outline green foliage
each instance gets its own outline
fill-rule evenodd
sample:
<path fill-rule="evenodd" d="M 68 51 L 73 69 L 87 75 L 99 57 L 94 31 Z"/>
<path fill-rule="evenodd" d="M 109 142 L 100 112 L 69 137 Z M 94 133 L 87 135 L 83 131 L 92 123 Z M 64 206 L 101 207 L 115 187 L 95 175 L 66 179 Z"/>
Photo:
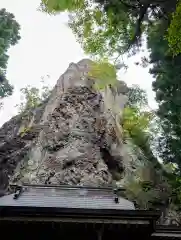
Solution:
<path fill-rule="evenodd" d="M 156 23 L 148 33 L 148 47 L 151 51 L 150 58 L 153 67 L 150 69 L 150 73 L 155 77 L 155 81 L 153 83 L 153 88 L 156 93 L 156 99 L 159 106 L 157 114 L 160 119 L 161 136 L 160 134 L 159 139 L 159 143 L 158 152 L 161 158 L 167 163 L 171 162 L 176 163 L 181 166 L 181 154 L 180 150 L 181 140 L 181 115 L 180 111 L 181 99 L 181 89 L 180 78 L 181 70 L 180 66 L 181 64 L 181 60 L 180 56 L 174 57 L 170 55 L 168 43 L 164 37 L 165 33 L 167 30 L 167 25 L 164 25 L 164 22 L 160 21 L 161 22 Z"/>
<path fill-rule="evenodd" d="M 107 59 L 102 59 L 104 60 L 100 60 L 92 62 L 91 67 L 90 65 L 90 70 L 88 74 L 89 77 L 94 79 L 96 80 L 95 85 L 96 88 L 99 89 L 103 89 L 109 84 L 110 84 L 114 85 L 116 82 L 117 81 L 116 70 L 115 66 L 113 64 L 109 63 Z"/>
<path fill-rule="evenodd" d="M 28 85 L 27 87 L 21 89 L 22 97 L 23 97 L 21 103 L 18 105 L 17 106 L 19 110 L 19 113 L 27 113 L 32 110 L 39 106 L 42 102 L 48 98 L 51 92 L 51 90 L 49 86 L 45 86 L 45 84 L 41 89 L 35 88 L 37 87 L 32 87 Z"/>
<path fill-rule="evenodd" d="M 126 194 L 128 198 L 136 203 L 136 205 L 143 209 L 148 209 L 152 207 L 152 204 L 154 201 L 159 199 L 159 192 L 154 189 L 150 182 L 144 182 L 141 176 L 139 176 L 139 172 L 137 170 L 131 177 L 130 175 L 125 184 L 126 184 Z"/>
<path fill-rule="evenodd" d="M 146 92 L 137 85 L 131 85 L 133 86 L 129 88 L 128 95 L 128 106 L 133 107 L 138 107 L 139 109 L 148 105 L 148 101 Z"/>
<path fill-rule="evenodd" d="M 128 198 L 136 203 L 140 207 L 146 209 L 153 207 L 154 202 L 160 202 L 165 201 L 162 196 L 158 189 L 158 184 L 162 183 L 164 177 L 164 173 L 165 169 L 162 169 L 162 165 L 158 163 L 158 161 L 153 152 L 152 143 L 152 137 L 153 131 L 157 125 L 152 126 L 152 122 L 155 122 L 155 116 L 154 112 L 144 111 L 147 107 L 147 100 L 145 92 L 137 86 L 131 88 L 129 96 L 128 104 L 123 113 L 123 117 L 122 124 L 125 138 L 129 140 L 133 145 L 131 145 L 131 149 L 135 148 L 135 152 L 130 155 L 133 159 L 130 166 L 132 168 L 130 172 L 126 173 L 125 177 L 124 184 L 126 188 L 126 194 Z M 165 194 L 167 198 L 169 196 L 169 192 L 167 192 L 167 188 L 169 188 L 169 184 L 166 182 Z M 159 171 L 161 171 L 163 175 L 161 179 L 158 179 Z M 140 95 L 137 93 L 141 93 Z"/>
<path fill-rule="evenodd" d="M 123 127 L 126 132 L 128 132 L 129 135 L 134 138 L 136 135 L 137 137 L 137 133 L 141 131 L 144 131 L 149 128 L 148 127 L 150 120 L 150 116 L 151 114 L 147 112 L 140 112 L 138 108 L 125 108 L 123 116 Z"/>
<path fill-rule="evenodd" d="M 157 165 L 157 160 L 153 153 L 152 148 L 152 133 L 156 125 L 152 126 L 152 122 L 155 118 L 155 114 L 151 111 L 145 110 L 146 109 L 148 105 L 147 96 L 144 90 L 140 89 L 138 86 L 134 85 L 133 86 L 129 88 L 128 97 L 128 103 L 126 107 L 123 112 L 122 126 L 123 128 L 124 133 L 124 137 L 129 140 L 132 141 L 133 145 L 140 149 L 144 157 L 155 166 Z"/>
<path fill-rule="evenodd" d="M 180 30 L 176 28 L 179 26 L 179 18 L 176 24 L 177 12 L 172 21 L 167 35 L 168 22 L 162 20 L 155 22 L 148 32 L 147 43 L 148 48 L 150 51 L 150 62 L 152 63 L 152 67 L 149 72 L 154 76 L 155 80 L 153 83 L 153 88 L 156 94 L 156 98 L 158 105 L 157 115 L 159 119 L 159 128 L 157 132 L 158 145 L 156 150 L 158 155 L 164 162 L 163 166 L 166 172 L 168 172 L 167 178 L 172 190 L 172 202 L 180 208 L 181 200 L 180 176 L 181 164 L 181 153 L 180 149 L 181 143 L 181 115 L 180 111 L 181 101 L 181 85 L 180 81 L 181 69 L 181 57 L 179 54 L 179 38 Z M 180 10 L 180 4 L 179 4 L 176 12 Z M 174 55 L 173 57 L 170 51 L 170 47 Z M 167 43 L 166 34 L 169 38 Z"/>
<path fill-rule="evenodd" d="M 134 30 L 134 19 L 130 17 L 128 12 L 125 11 L 125 7 L 123 5 L 120 1 L 116 1 L 116 4 L 118 4 L 117 9 L 119 9 L 119 14 L 115 14 L 114 9 L 110 8 L 107 14 L 104 9 L 98 4 L 91 1 L 72 1 L 48 0 L 46 1 L 42 0 L 41 6 L 41 10 L 46 12 L 53 13 L 58 13 L 64 11 L 69 11 L 70 13 L 69 25 L 76 37 L 78 41 L 82 46 L 85 52 L 93 55 L 99 57 L 109 57 L 115 55 L 113 54 L 119 52 L 119 54 L 124 51 L 128 48 L 128 42 L 130 38 L 132 38 Z"/>
<path fill-rule="evenodd" d="M 10 83 L 6 80 L 4 80 L 0 85 L 0 99 L 3 99 L 1 98 L 6 97 L 12 94 L 13 90 L 13 86 L 9 84 Z"/>
<path fill-rule="evenodd" d="M 16 21 L 13 14 L 9 13 L 4 9 L 0 9 L 0 98 L 2 98 L 11 95 L 13 90 L 13 87 L 11 86 L 6 78 L 6 72 L 9 55 L 8 57 L 7 53 L 8 49 L 12 46 L 16 44 L 20 38 L 19 33 L 20 28 L 19 24 Z"/>
<path fill-rule="evenodd" d="M 126 0 L 74 0 L 42 0 L 40 10 L 53 14 L 59 13 L 67 10 L 70 14 L 70 18 L 69 25 L 73 31 L 77 39 L 81 44 L 85 52 L 94 56 L 101 57 L 115 57 L 115 53 L 119 55 L 128 51 L 132 48 L 134 53 L 141 45 L 141 37 L 143 32 L 144 34 L 151 25 L 155 19 L 167 19 L 165 15 L 170 15 L 175 9 L 177 0 L 165 1 L 154 0 L 150 2 L 148 1 Z"/>
<path fill-rule="evenodd" d="M 41 4 L 40 5 L 40 10 L 48 13 L 52 14 L 63 11 L 75 11 L 77 9 L 82 9 L 84 6 L 84 0 L 50 0 L 52 1 L 46 0 L 42 0 Z"/>
<path fill-rule="evenodd" d="M 82 46 L 86 54 L 91 54 L 94 56 L 101 57 L 101 58 L 106 56 L 108 57 L 112 56 L 119 51 L 119 53 L 124 52 L 127 46 L 128 38 L 131 33 L 126 33 L 127 29 L 126 27 L 129 23 L 129 19 L 126 13 L 122 12 L 119 22 L 119 25 L 115 26 L 117 29 L 117 31 L 114 30 L 112 23 L 114 20 L 114 13 L 110 11 L 108 16 L 105 14 L 103 10 L 101 12 L 101 8 L 97 7 L 89 9 L 88 7 L 82 11 L 77 11 L 71 15 L 69 25 L 73 31 L 78 41 Z M 128 35 L 126 40 L 126 35 Z"/>
<path fill-rule="evenodd" d="M 22 94 L 24 95 L 25 101 L 21 102 L 20 107 L 19 105 L 19 110 L 20 112 L 24 112 L 25 110 L 28 111 L 35 108 L 36 107 L 41 103 L 41 99 L 39 93 L 39 89 L 34 87 L 28 86 L 26 87 L 21 89 Z"/>
<path fill-rule="evenodd" d="M 32 129 L 29 127 L 23 127 L 20 133 L 21 138 L 22 137 Z"/>
<path fill-rule="evenodd" d="M 168 39 L 169 46 L 174 56 L 175 56 L 181 53 L 181 3 L 180 0 L 177 6 L 176 10 L 172 15 L 172 20 L 170 25 L 168 29 L 167 39 Z"/>
<path fill-rule="evenodd" d="M 139 147 L 147 158 L 151 161 L 155 160 L 152 152 L 150 146 L 150 141 L 149 124 L 153 117 L 153 114 L 149 112 L 143 112 L 138 109 L 139 108 L 133 107 L 129 107 L 125 109 L 123 113 L 123 120 L 122 124 L 124 132 L 125 137 L 131 139 L 134 144 Z"/>

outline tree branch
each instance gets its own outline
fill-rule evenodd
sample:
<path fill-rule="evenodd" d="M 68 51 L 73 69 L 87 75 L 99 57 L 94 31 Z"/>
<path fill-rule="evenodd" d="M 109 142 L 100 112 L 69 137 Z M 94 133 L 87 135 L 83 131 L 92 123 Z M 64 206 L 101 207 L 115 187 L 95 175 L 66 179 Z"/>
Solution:
<path fill-rule="evenodd" d="M 147 5 L 142 6 L 139 13 L 139 17 L 136 23 L 135 32 L 133 37 L 131 41 L 130 42 L 129 47 L 137 42 L 140 37 L 141 33 L 141 27 L 144 17 L 147 12 L 149 5 L 150 4 L 145 4 Z"/>
<path fill-rule="evenodd" d="M 133 8 L 131 9 L 137 10 L 137 7 L 134 5 L 124 2 L 125 1 L 120 0 L 121 3 L 128 8 Z"/>

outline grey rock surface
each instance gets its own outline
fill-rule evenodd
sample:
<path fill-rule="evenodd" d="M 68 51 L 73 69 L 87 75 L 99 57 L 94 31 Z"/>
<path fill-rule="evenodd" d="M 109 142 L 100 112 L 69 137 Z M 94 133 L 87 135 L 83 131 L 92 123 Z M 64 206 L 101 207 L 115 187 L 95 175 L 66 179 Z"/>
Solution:
<path fill-rule="evenodd" d="M 120 173 L 123 171 L 123 167 L 122 158 L 120 152 L 122 147 L 116 136 L 115 125 L 115 119 L 116 111 L 111 112 L 110 108 L 104 99 L 110 99 L 111 93 L 102 94 L 93 89 L 93 80 L 88 78 L 87 74 L 89 70 L 90 60 L 85 59 L 76 64 L 70 64 L 66 72 L 61 76 L 53 90 L 48 100 L 36 109 L 24 120 L 18 115 L 5 124 L 0 130 L 0 186 L 1 192 L 6 191 L 9 183 L 56 184 L 64 183 L 72 185 L 84 185 L 97 186 L 108 185 L 112 183 L 113 177 L 112 173 L 116 171 Z M 29 129 L 22 135 L 22 128 Z M 110 104 L 115 105 L 113 98 Z"/>

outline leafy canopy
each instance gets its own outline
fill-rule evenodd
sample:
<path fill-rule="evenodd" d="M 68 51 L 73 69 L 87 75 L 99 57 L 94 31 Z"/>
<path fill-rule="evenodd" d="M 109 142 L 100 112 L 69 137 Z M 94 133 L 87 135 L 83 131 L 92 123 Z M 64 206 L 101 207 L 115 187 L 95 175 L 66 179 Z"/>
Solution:
<path fill-rule="evenodd" d="M 155 20 L 162 19 L 167 19 L 169 15 L 175 11 L 177 0 L 168 1 L 166 0 L 161 1 L 159 0 L 146 1 L 138 0 L 66 0 L 42 0 L 40 9 L 50 14 L 56 14 L 64 11 L 68 11 L 70 16 L 69 21 L 69 25 L 73 31 L 77 39 L 81 44 L 85 52 L 98 57 L 115 57 L 116 54 L 121 54 L 127 52 L 132 48 L 135 52 L 142 42 L 142 34 L 145 33 Z M 179 13 L 179 6 L 177 11 Z M 173 26 L 174 24 L 174 18 L 173 20 Z"/>
<path fill-rule="evenodd" d="M 73 11 L 77 9 L 80 9 L 84 7 L 84 0 L 50 0 L 52 1 L 46 0 L 42 0 L 41 4 L 40 5 L 40 9 L 48 13 L 56 13 L 58 11 L 63 11 L 67 10 L 69 11 Z"/>
<path fill-rule="evenodd" d="M 181 72 L 180 67 L 181 63 L 181 59 L 179 55 L 174 57 L 170 53 L 169 46 L 167 41 L 164 36 L 167 30 L 167 25 L 162 21 L 157 21 L 149 32 L 148 31 L 147 45 L 150 51 L 150 59 L 152 64 L 152 68 L 150 69 L 150 73 L 154 76 L 155 80 L 153 83 L 153 88 L 156 94 L 156 99 L 158 103 L 158 107 L 157 115 L 160 119 L 160 128 L 162 129 L 162 133 L 159 137 L 159 145 L 158 152 L 161 158 L 167 163 L 172 162 L 178 164 L 181 168 L 181 154 L 180 150 L 181 138 L 181 126 L 180 115 L 181 95 L 181 91 L 180 76 Z"/>
<path fill-rule="evenodd" d="M 115 16 L 114 11 L 110 8 L 107 14 L 105 13 L 104 8 L 97 3 L 92 1 L 80 0 L 81 1 L 73 0 L 66 1 L 56 0 L 42 0 L 41 6 L 41 10 L 47 12 L 51 14 L 67 11 L 70 13 L 69 24 L 77 39 L 84 49 L 85 53 L 90 53 L 94 56 L 100 57 L 109 57 L 118 52 L 120 53 L 124 51 L 127 47 L 128 40 L 133 36 L 133 31 L 134 21 L 125 10 L 122 5 L 120 1 L 115 1 L 119 6 L 116 7 L 121 11 Z M 117 31 L 114 31 L 116 27 Z"/>
<path fill-rule="evenodd" d="M 101 59 L 103 60 L 98 60 L 91 63 L 90 67 L 90 71 L 89 71 L 88 75 L 90 78 L 94 78 L 96 80 L 95 85 L 95 87 L 99 89 L 103 89 L 109 84 L 115 85 L 117 81 L 116 70 L 115 66 L 112 64 L 106 59 Z"/>
<path fill-rule="evenodd" d="M 174 56 L 175 56 L 181 53 L 181 1 L 179 1 L 175 12 L 172 15 L 172 20 L 170 25 L 168 29 L 168 32 L 167 37 L 170 49 Z"/>
<path fill-rule="evenodd" d="M 12 46 L 16 44 L 20 38 L 19 32 L 20 28 L 19 24 L 17 23 L 13 14 L 7 12 L 6 9 L 0 9 L 0 98 L 2 98 L 12 94 L 13 88 L 9 83 L 7 79 L 6 78 L 6 73 L 8 60 L 9 56 L 7 54 L 8 49 Z"/>

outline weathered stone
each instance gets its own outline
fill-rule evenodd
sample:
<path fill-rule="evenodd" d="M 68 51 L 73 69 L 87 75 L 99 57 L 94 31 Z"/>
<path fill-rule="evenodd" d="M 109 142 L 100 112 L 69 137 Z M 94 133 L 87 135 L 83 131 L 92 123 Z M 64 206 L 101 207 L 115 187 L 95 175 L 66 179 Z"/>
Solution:
<path fill-rule="evenodd" d="M 37 184 L 61 184 L 99 186 L 113 184 L 114 180 L 118 181 L 127 188 L 127 197 L 134 201 L 139 208 L 150 208 L 150 201 L 156 205 L 158 203 L 164 205 L 169 197 L 170 194 L 168 184 L 164 185 L 162 180 L 154 177 L 153 188 L 145 193 L 139 184 L 139 191 L 135 193 L 130 186 L 131 182 L 136 183 L 140 177 L 140 172 L 144 172 L 149 165 L 144 158 L 138 148 L 137 149 L 128 141 L 123 143 L 123 133 L 120 123 L 124 106 L 127 100 L 127 87 L 124 82 L 119 83 L 117 90 L 107 87 L 103 92 L 98 92 L 93 88 L 94 80 L 87 77 L 89 69 L 90 60 L 85 59 L 76 64 L 72 63 L 64 74 L 58 80 L 48 99 L 42 103 L 39 107 L 33 110 L 25 117 L 19 115 L 13 118 L 8 122 L 4 124 L 0 130 L 0 196 L 8 192 L 8 187 L 9 183 L 18 184 L 26 183 Z M 169 210 L 163 217 L 162 223 L 171 215 Z M 142 175 L 143 182 L 146 181 Z M 150 174 L 146 174 L 147 179 Z M 157 176 L 162 175 L 157 173 Z"/>
<path fill-rule="evenodd" d="M 71 64 L 65 73 L 60 77 L 48 100 L 28 115 L 22 119 L 19 115 L 4 125 L 0 131 L 0 152 L 2 169 L 6 170 L 11 182 L 16 183 L 20 183 L 27 182 L 32 183 L 57 184 L 62 183 L 84 185 L 104 185 L 111 184 L 112 180 L 111 170 L 114 169 L 119 172 L 123 170 L 122 159 L 118 157 L 121 147 L 116 141 L 116 136 L 112 129 L 115 127 L 114 119 L 108 119 L 107 109 L 104 105 L 104 96 L 92 88 L 94 81 L 86 77 L 89 70 L 89 66 L 90 60 L 84 60 L 76 64 Z M 5 137 L 5 129 L 9 134 Z M 103 154 L 106 150 L 109 154 Z"/>

